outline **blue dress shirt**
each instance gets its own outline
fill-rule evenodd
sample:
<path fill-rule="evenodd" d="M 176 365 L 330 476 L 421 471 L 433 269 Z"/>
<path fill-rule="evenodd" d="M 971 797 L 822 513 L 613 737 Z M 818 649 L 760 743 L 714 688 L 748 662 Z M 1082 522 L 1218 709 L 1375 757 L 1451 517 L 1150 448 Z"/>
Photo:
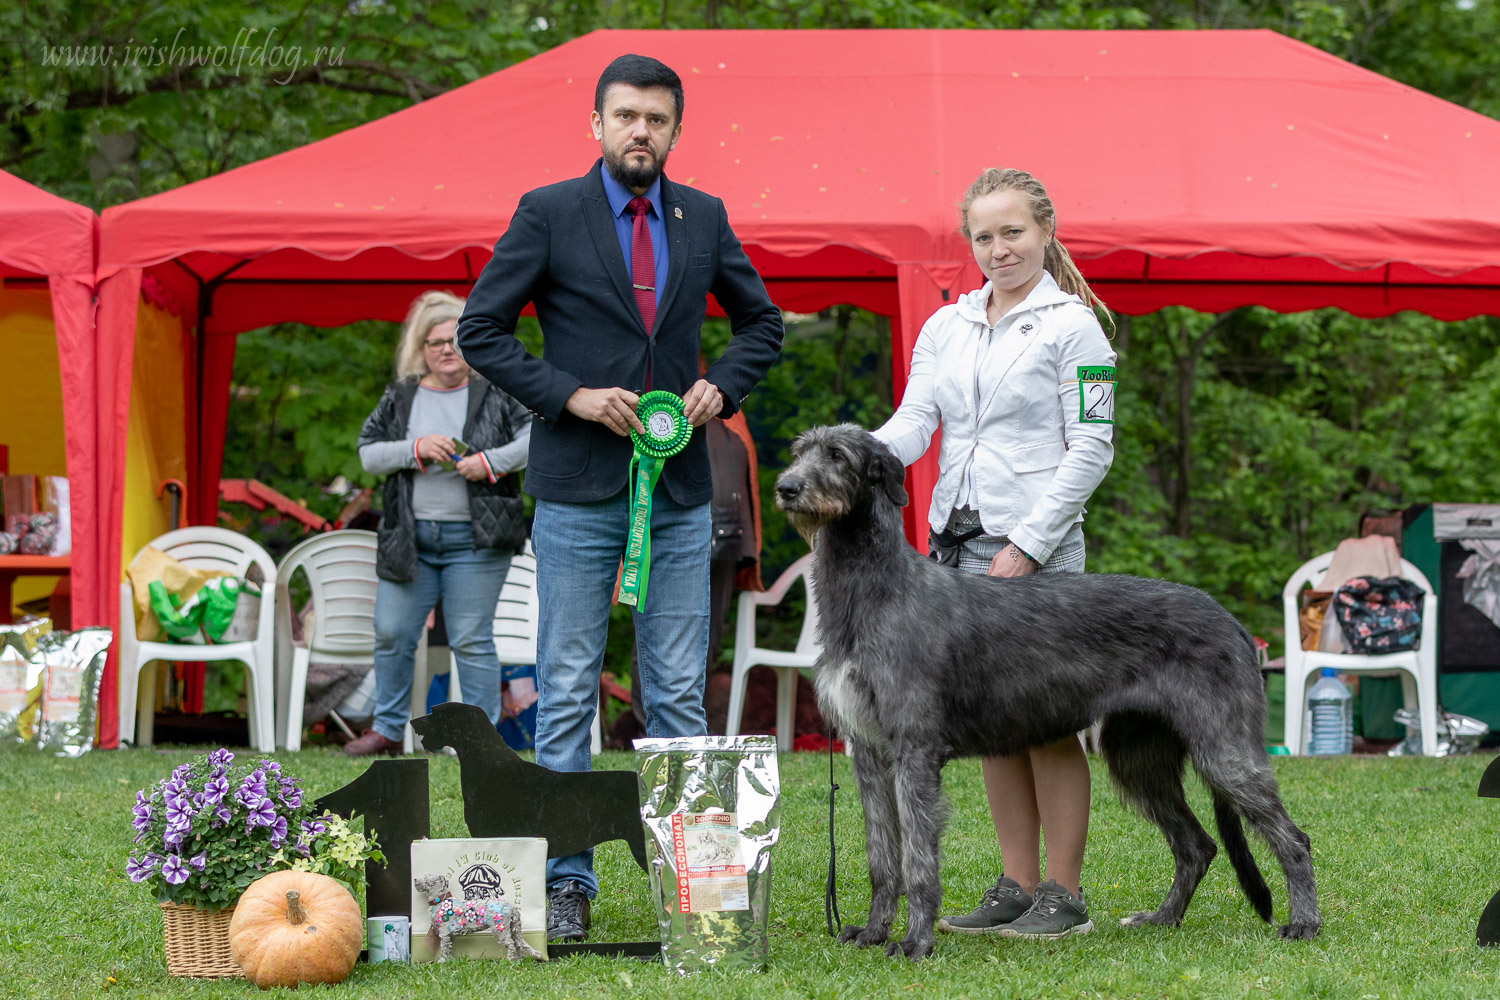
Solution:
<path fill-rule="evenodd" d="M 647 225 L 653 249 L 655 299 L 659 308 L 668 272 L 668 246 L 661 195 L 661 181 L 659 176 L 644 194 L 652 206 L 647 215 Z M 636 195 L 613 178 L 605 164 L 600 165 L 605 192 L 613 214 L 616 234 L 623 254 L 627 273 L 631 271 L 632 255 L 633 214 L 628 211 L 629 203 Z M 631 274 L 632 283 L 636 278 Z"/>

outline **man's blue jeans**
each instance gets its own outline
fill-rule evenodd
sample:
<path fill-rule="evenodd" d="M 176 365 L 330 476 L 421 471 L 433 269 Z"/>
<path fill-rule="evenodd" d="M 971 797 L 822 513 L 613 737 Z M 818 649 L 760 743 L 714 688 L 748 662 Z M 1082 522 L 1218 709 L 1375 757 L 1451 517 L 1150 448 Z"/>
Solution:
<path fill-rule="evenodd" d="M 475 550 L 470 522 L 416 521 L 417 577 L 408 584 L 379 580 L 374 614 L 376 635 L 374 662 L 376 681 L 375 731 L 390 740 L 401 741 L 410 711 L 415 651 L 429 613 L 441 597 L 448 639 L 456 662 L 464 701 L 482 708 L 494 724 L 500 722 L 501 676 L 492 632 L 497 600 L 510 564 L 510 555 L 494 549 Z"/>
<path fill-rule="evenodd" d="M 628 536 L 628 490 L 610 499 L 589 504 L 537 500 L 532 536 L 537 559 L 539 610 L 537 763 L 554 771 L 574 772 L 591 770 L 590 726 L 599 701 L 599 681 L 616 579 Z M 679 506 L 660 485 L 652 496 L 651 563 L 645 603 L 633 616 L 648 737 L 697 736 L 706 733 L 703 706 L 709 618 L 710 505 Z M 547 885 L 572 878 L 593 898 L 598 889 L 591 850 L 547 861 Z"/>

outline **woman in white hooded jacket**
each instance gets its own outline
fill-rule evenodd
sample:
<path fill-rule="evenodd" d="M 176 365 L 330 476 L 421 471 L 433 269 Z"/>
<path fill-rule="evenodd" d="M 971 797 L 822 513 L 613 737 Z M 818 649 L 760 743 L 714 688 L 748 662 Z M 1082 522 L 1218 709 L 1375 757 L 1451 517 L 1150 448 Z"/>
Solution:
<path fill-rule="evenodd" d="M 974 181 L 960 203 L 961 229 L 987 282 L 934 313 L 918 335 L 901 407 L 875 434 L 908 466 L 928 449 L 934 431 L 942 428 L 938 479 L 929 509 L 930 547 L 938 559 L 965 571 L 1011 578 L 1033 572 L 1083 572 L 1085 555 L 1083 508 L 1109 469 L 1113 455 L 1112 440 L 1116 357 L 1092 309 L 1099 302 L 1056 237 L 1055 211 L 1041 183 L 1023 171 L 991 168 Z M 1090 790 L 1088 764 L 1078 740 L 1070 738 L 1012 757 L 983 759 L 985 786 L 1002 854 L 1003 872 L 972 913 L 943 917 L 939 930 L 1049 939 L 1092 930 L 1080 886 Z M 1048 880 L 1043 883 L 1038 838 L 1045 838 Z"/>

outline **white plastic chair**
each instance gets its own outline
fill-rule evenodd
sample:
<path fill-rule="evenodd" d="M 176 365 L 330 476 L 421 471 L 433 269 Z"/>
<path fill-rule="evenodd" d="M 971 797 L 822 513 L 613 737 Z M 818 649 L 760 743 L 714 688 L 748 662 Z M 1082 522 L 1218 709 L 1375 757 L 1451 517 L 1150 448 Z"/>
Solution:
<path fill-rule="evenodd" d="M 1299 621 L 1300 594 L 1307 585 L 1315 585 L 1326 574 L 1335 554 L 1330 550 L 1307 561 L 1292 576 L 1283 591 L 1286 650 L 1286 694 L 1284 740 L 1290 754 L 1297 755 L 1304 751 L 1303 727 L 1307 680 L 1326 666 L 1342 672 L 1356 672 L 1379 676 L 1401 676 L 1405 707 L 1416 707 L 1421 719 L 1423 754 L 1431 757 L 1436 751 L 1436 734 L 1438 693 L 1436 661 L 1437 637 L 1437 598 L 1427 578 L 1412 563 L 1401 559 L 1401 576 L 1415 583 L 1425 591 L 1422 613 L 1420 649 L 1372 655 L 1333 653 L 1301 649 Z"/>
<path fill-rule="evenodd" d="M 755 665 L 773 666 L 778 676 L 777 713 L 777 742 L 779 751 L 790 752 L 794 735 L 796 694 L 799 668 L 813 668 L 820 653 L 817 610 L 809 574 L 813 555 L 809 554 L 797 559 L 766 592 L 740 592 L 731 689 L 726 728 L 727 736 L 738 735 L 742 717 L 748 672 Z M 798 579 L 805 581 L 807 597 L 805 616 L 795 649 L 787 651 L 755 646 L 756 607 L 778 605 Z"/>
<path fill-rule="evenodd" d="M 342 530 L 310 536 L 290 550 L 279 564 L 276 583 L 277 647 L 277 743 L 293 753 L 301 747 L 307 677 L 310 661 L 357 664 L 372 663 L 375 645 L 374 612 L 377 584 L 375 569 L 377 537 L 372 531 Z M 313 619 L 311 632 L 300 646 L 293 644 L 289 587 L 296 570 L 305 571 L 311 592 Z"/>
<path fill-rule="evenodd" d="M 269 555 L 258 544 L 234 532 L 211 526 L 179 528 L 158 537 L 149 544 L 191 569 L 221 570 L 235 577 L 244 578 L 252 565 L 259 567 L 262 574 L 259 616 L 254 640 L 210 645 L 177 644 L 139 641 L 134 628 L 136 605 L 130 580 L 120 583 L 119 740 L 142 747 L 152 742 L 154 718 L 155 661 L 184 662 L 240 661 L 250 673 L 249 740 L 261 754 L 274 751 L 275 723 L 273 660 L 273 597 L 278 572 Z M 142 675 L 146 677 L 148 696 L 138 698 Z"/>
<path fill-rule="evenodd" d="M 493 632 L 498 662 L 501 666 L 536 664 L 538 651 L 539 603 L 536 581 L 536 558 L 529 539 L 521 551 L 512 557 L 509 570 L 498 600 L 493 625 Z M 601 711 L 597 707 L 591 729 L 591 752 L 598 755 L 602 749 Z M 450 676 L 457 677 L 456 670 Z"/>

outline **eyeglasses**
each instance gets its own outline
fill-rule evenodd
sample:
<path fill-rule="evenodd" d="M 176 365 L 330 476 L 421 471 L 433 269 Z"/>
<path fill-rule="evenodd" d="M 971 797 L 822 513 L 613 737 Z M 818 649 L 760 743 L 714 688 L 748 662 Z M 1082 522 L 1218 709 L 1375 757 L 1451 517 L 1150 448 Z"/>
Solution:
<path fill-rule="evenodd" d="M 424 345 L 426 349 L 435 353 L 440 353 L 447 349 L 452 349 L 456 354 L 457 350 L 455 340 L 451 338 L 446 339 L 428 340 L 424 341 Z"/>

